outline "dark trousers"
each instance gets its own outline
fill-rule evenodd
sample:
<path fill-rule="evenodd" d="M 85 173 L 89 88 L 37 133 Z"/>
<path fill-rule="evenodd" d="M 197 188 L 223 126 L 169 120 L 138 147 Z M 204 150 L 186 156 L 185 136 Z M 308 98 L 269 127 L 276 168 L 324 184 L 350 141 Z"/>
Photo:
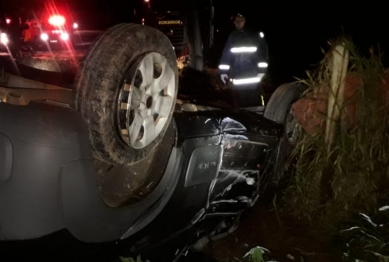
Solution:
<path fill-rule="evenodd" d="M 231 84 L 231 88 L 234 104 L 234 108 L 238 109 L 239 108 L 252 107 L 263 106 L 263 91 L 259 84 L 257 83 L 253 84 L 235 85 Z"/>

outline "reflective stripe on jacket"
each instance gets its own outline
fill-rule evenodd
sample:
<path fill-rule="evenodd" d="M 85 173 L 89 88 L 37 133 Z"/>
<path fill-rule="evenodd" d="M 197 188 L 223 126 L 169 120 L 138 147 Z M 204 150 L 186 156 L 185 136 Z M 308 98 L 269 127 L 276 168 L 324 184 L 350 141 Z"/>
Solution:
<path fill-rule="evenodd" d="M 250 32 L 244 28 L 241 30 L 235 30 L 230 34 L 224 47 L 223 52 L 219 66 L 220 74 L 228 73 L 231 79 L 236 79 L 237 83 L 241 79 L 241 82 L 256 82 L 258 74 L 264 74 L 267 72 L 268 60 L 268 47 L 262 33 L 256 33 Z"/>

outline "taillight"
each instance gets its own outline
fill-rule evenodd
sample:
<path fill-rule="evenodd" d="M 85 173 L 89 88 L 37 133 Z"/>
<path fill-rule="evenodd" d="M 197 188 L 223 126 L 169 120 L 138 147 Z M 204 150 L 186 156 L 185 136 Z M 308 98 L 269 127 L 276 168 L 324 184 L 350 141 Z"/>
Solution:
<path fill-rule="evenodd" d="M 76 29 L 78 28 L 78 24 L 77 23 L 73 23 L 73 28 Z"/>
<path fill-rule="evenodd" d="M 65 18 L 63 16 L 59 15 L 54 15 L 56 16 L 51 16 L 49 19 L 49 24 L 53 25 L 54 26 L 63 26 L 65 23 Z"/>
<path fill-rule="evenodd" d="M 11 19 L 7 18 L 6 19 L 6 24 L 10 24 L 11 23 Z"/>

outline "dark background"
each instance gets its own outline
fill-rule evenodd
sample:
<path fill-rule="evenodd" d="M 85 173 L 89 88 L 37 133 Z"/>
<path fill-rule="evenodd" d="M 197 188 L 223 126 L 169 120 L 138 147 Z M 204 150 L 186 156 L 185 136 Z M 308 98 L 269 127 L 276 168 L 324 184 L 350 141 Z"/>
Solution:
<path fill-rule="evenodd" d="M 333 3 L 326 1 L 256 1 L 240 0 L 234 1 L 212 0 L 215 10 L 215 45 L 213 51 L 213 59 L 211 65 L 216 67 L 225 39 L 234 27 L 230 18 L 232 13 L 236 11 L 246 12 L 248 19 L 248 24 L 264 32 L 269 45 L 270 59 L 270 72 L 283 82 L 295 77 L 303 77 L 305 70 L 310 69 L 323 58 L 322 49 L 326 50 L 328 46 L 327 42 L 343 33 L 351 36 L 357 46 L 362 52 L 367 53 L 371 45 L 383 52 L 383 65 L 388 65 L 388 57 L 386 53 L 389 46 L 388 36 L 389 32 L 388 10 L 385 4 L 378 1 L 355 1 L 351 3 L 340 1 Z M 62 8 L 67 8 L 74 17 L 86 28 L 104 29 L 116 23 L 133 21 L 135 11 L 143 4 L 142 0 L 56 0 L 55 3 Z M 45 0 L 20 0 L 6 1 L 0 0 L 0 12 L 16 12 L 22 7 L 29 9 L 44 6 Z M 177 9 L 198 3 L 199 5 L 211 2 L 206 0 L 190 1 L 180 0 L 149 0 L 153 8 L 162 7 Z"/>

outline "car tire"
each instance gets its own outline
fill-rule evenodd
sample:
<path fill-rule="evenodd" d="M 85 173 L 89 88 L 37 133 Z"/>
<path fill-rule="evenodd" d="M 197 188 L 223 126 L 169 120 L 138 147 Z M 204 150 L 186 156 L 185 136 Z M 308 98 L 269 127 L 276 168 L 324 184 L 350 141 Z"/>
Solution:
<path fill-rule="evenodd" d="M 159 145 L 171 121 L 178 90 L 178 72 L 174 50 L 170 41 L 162 32 L 147 26 L 135 24 L 119 24 L 102 33 L 91 47 L 81 62 L 74 83 L 74 107 L 81 113 L 88 127 L 93 156 L 97 159 L 110 164 L 131 165 L 142 160 Z"/>
<path fill-rule="evenodd" d="M 264 112 L 264 117 L 275 122 L 284 125 L 284 130 L 280 142 L 278 146 L 276 160 L 274 164 L 274 172 L 277 180 L 282 175 L 286 163 L 294 147 L 301 132 L 301 127 L 298 123 L 291 106 L 302 97 L 303 93 L 307 90 L 307 86 L 300 82 L 289 83 L 283 84 L 277 88 L 270 98 Z"/>

